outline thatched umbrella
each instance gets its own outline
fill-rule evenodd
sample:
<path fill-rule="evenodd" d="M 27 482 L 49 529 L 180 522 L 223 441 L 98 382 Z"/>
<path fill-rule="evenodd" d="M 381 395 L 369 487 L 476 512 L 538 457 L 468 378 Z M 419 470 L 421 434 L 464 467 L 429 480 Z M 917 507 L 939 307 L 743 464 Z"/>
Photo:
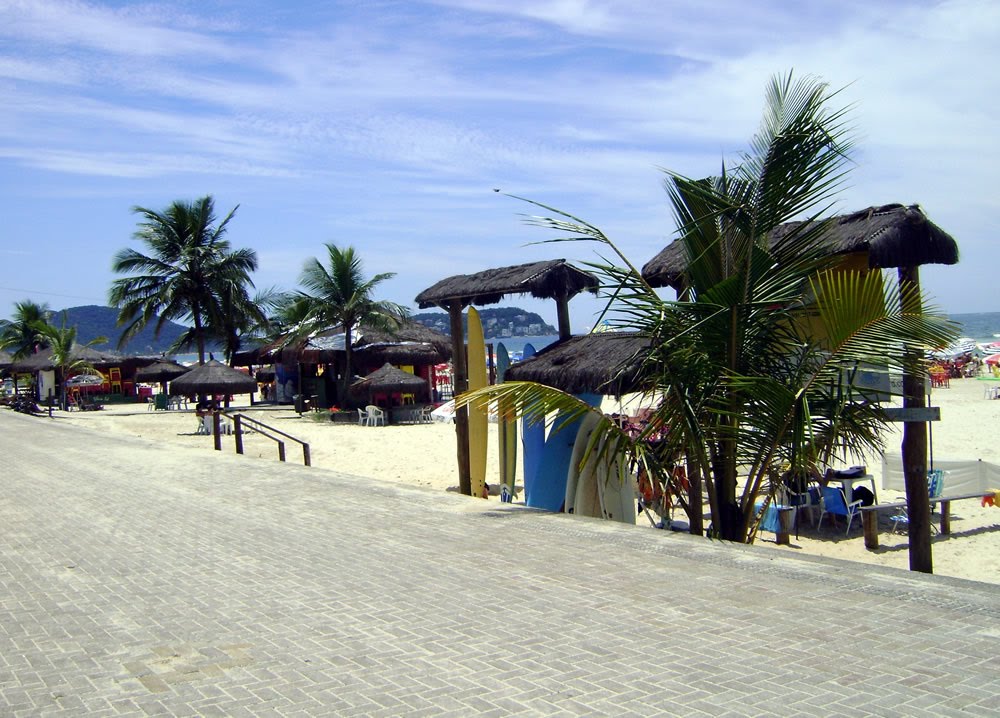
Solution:
<path fill-rule="evenodd" d="M 167 382 L 177 378 L 188 372 L 189 368 L 172 361 L 166 360 L 160 360 L 141 368 L 137 369 L 135 376 L 137 381 L 150 383 L 155 382 L 160 382 L 163 394 L 167 393 Z"/>
<path fill-rule="evenodd" d="M 276 377 L 276 373 L 274 365 L 260 366 L 256 372 L 255 377 L 258 382 L 265 383 L 273 382 Z"/>
<path fill-rule="evenodd" d="M 633 333 L 607 332 L 577 336 L 548 346 L 529 359 L 511 365 L 505 376 L 505 381 L 533 381 L 574 394 L 589 393 L 619 396 L 645 388 L 638 383 L 640 366 L 650 347 L 650 340 Z"/>
<path fill-rule="evenodd" d="M 483 305 L 499 303 L 505 296 L 516 294 L 529 294 L 535 298 L 556 299 L 561 339 L 570 337 L 567 301 L 582 291 L 596 292 L 599 284 L 595 276 L 572 265 L 563 259 L 557 259 L 491 269 L 469 275 L 456 275 L 442 280 L 418 294 L 415 301 L 421 309 L 436 306 L 448 309 L 454 306 Z"/>
<path fill-rule="evenodd" d="M 464 335 L 462 323 L 462 309 L 472 304 L 481 305 L 497 303 L 505 296 L 513 294 L 529 294 L 535 298 L 556 299 L 560 339 L 567 339 L 571 336 L 568 307 L 568 300 L 582 291 L 596 292 L 600 283 L 595 276 L 577 268 L 561 259 L 491 269 L 471 275 L 457 275 L 440 281 L 416 296 L 416 302 L 420 308 L 441 307 L 449 313 L 450 329 L 453 345 L 454 389 L 458 394 L 468 389 L 468 373 L 464 348 Z M 460 489 L 463 494 L 471 496 L 471 478 L 468 449 L 468 409 L 460 408 L 456 416 L 457 454 Z"/>
<path fill-rule="evenodd" d="M 955 240 L 928 219 L 919 206 L 913 205 L 889 204 L 835 217 L 823 237 L 832 255 L 867 252 L 868 268 L 884 268 L 916 267 L 925 264 L 955 264 L 958 260 L 958 249 Z M 683 242 L 676 239 L 642 267 L 642 276 L 654 287 L 669 286 L 679 291 L 683 289 L 685 272 L 688 264 Z M 803 223 L 791 222 L 777 226 L 768 237 L 770 245 L 775 245 Z"/>
<path fill-rule="evenodd" d="M 238 394 L 254 392 L 257 388 L 257 384 L 253 377 L 244 372 L 232 368 L 216 360 L 212 360 L 204 364 L 192 368 L 186 373 L 171 382 L 172 389 L 175 393 L 187 395 L 204 394 Z"/>
<path fill-rule="evenodd" d="M 428 385 L 426 380 L 409 373 L 390 364 L 386 363 L 379 369 L 352 384 L 351 389 L 352 393 L 359 394 L 367 393 L 369 397 L 376 392 L 393 393 L 407 393 L 420 394 L 426 398 L 428 391 Z"/>

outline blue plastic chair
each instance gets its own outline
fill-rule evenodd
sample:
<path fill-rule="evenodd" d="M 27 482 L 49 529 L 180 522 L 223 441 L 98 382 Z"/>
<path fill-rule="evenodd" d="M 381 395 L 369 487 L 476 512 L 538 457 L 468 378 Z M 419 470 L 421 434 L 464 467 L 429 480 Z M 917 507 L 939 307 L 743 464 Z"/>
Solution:
<path fill-rule="evenodd" d="M 849 533 L 854 516 L 860 513 L 861 500 L 847 502 L 842 487 L 822 486 L 821 511 L 818 526 L 821 528 L 823 517 L 827 514 L 844 516 L 847 520 L 847 530 L 845 535 Z"/>

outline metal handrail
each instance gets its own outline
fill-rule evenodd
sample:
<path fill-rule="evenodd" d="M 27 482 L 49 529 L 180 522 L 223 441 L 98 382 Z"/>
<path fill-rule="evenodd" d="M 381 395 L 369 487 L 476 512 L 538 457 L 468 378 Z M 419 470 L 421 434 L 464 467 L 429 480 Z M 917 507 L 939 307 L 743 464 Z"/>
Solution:
<path fill-rule="evenodd" d="M 244 454 L 243 439 L 243 422 L 251 423 L 251 428 L 266 437 L 271 439 L 277 443 L 279 460 L 283 462 L 286 461 L 285 450 L 285 442 L 272 434 L 279 435 L 287 439 L 301 444 L 303 452 L 304 466 L 311 466 L 310 444 L 268 425 L 258 420 L 240 413 L 232 414 L 223 412 L 226 417 L 233 419 L 236 450 L 238 454 Z"/>

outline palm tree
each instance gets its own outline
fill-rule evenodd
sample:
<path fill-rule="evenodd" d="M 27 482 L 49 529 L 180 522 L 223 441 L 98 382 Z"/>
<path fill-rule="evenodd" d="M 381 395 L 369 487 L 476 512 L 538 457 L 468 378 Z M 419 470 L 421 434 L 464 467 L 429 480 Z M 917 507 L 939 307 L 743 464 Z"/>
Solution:
<path fill-rule="evenodd" d="M 57 327 L 47 322 L 35 322 L 35 329 L 38 340 L 45 343 L 51 351 L 51 360 L 57 371 L 57 381 L 60 387 L 60 406 L 64 411 L 67 406 L 67 389 L 66 382 L 72 375 L 83 372 L 96 372 L 90 361 L 79 356 L 79 346 L 76 341 L 77 333 L 77 326 L 66 327 L 66 314 L 63 313 L 61 326 Z M 107 342 L 107 337 L 98 337 L 82 345 L 88 347 Z"/>
<path fill-rule="evenodd" d="M 773 496 L 780 467 L 787 463 L 793 471 L 808 471 L 839 448 L 857 452 L 881 449 L 880 431 L 887 421 L 880 408 L 854 393 L 848 377 L 863 362 L 906 370 L 911 352 L 948 344 L 957 331 L 942 315 L 911 310 L 911 292 L 883 286 L 881 273 L 842 272 L 821 241 L 831 203 L 846 174 L 846 156 L 851 144 L 843 110 L 830 111 L 828 87 L 814 79 L 794 80 L 791 75 L 771 82 L 762 126 L 741 162 L 714 178 L 694 180 L 669 172 L 666 184 L 688 260 L 687 290 L 679 302 L 661 299 L 631 263 L 598 228 L 564 212 L 534 202 L 557 216 L 530 218 L 529 223 L 570 233 L 568 239 L 595 240 L 611 250 L 624 266 L 607 263 L 590 265 L 602 275 L 613 324 L 650 336 L 654 348 L 643 361 L 644 383 L 657 405 L 646 430 L 634 439 L 603 418 L 593 445 L 603 436 L 607 451 L 625 454 L 651 475 L 670 481 L 663 468 L 668 462 L 686 459 L 690 474 L 705 479 L 715 535 L 728 540 L 752 541 L 756 531 L 756 498 Z M 578 417 L 591 410 L 579 400 L 538 385 L 514 383 L 464 397 L 464 403 L 493 399 L 514 401 L 520 413 L 536 420 L 560 409 Z M 808 219 L 776 244 L 768 242 L 769 232 L 779 225 L 803 216 Z M 646 439 L 665 433 L 667 439 L 653 444 Z M 745 476 L 741 492 L 737 476 Z"/>
<path fill-rule="evenodd" d="M 362 324 L 373 328 L 394 331 L 408 316 L 408 310 L 399 304 L 374 298 L 374 293 L 379 284 L 392 277 L 396 273 L 381 273 L 365 280 L 361 260 L 353 247 L 339 248 L 331 243 L 326 244 L 328 266 L 313 257 L 306 262 L 299 280 L 304 289 L 289 300 L 289 313 L 301 317 L 299 327 L 291 333 L 298 338 L 303 338 L 309 334 L 338 326 L 345 332 L 345 356 L 339 401 L 346 403 L 352 372 L 353 330 Z"/>
<path fill-rule="evenodd" d="M 15 360 L 22 359 L 32 354 L 39 343 L 37 324 L 47 322 L 52 315 L 47 304 L 39 304 L 29 300 L 15 303 L 15 311 L 11 320 L 0 320 L 0 349 L 11 350 L 12 355 Z"/>
<path fill-rule="evenodd" d="M 132 249 L 123 249 L 114 255 L 112 268 L 116 273 L 132 275 L 113 281 L 109 294 L 109 302 L 120 309 L 118 323 L 126 326 L 119 343 L 119 348 L 157 316 L 156 333 L 169 320 L 191 320 L 193 327 L 187 338 L 197 349 L 200 364 L 205 362 L 206 338 L 226 335 L 227 309 L 243 313 L 249 304 L 248 288 L 254 285 L 249 275 L 257 268 L 257 254 L 251 249 L 232 250 L 224 236 L 238 206 L 217 224 L 212 196 L 207 196 L 193 202 L 175 201 L 163 213 L 141 207 L 132 208 L 142 219 L 133 237 L 147 244 L 151 254 L 146 255 Z"/>

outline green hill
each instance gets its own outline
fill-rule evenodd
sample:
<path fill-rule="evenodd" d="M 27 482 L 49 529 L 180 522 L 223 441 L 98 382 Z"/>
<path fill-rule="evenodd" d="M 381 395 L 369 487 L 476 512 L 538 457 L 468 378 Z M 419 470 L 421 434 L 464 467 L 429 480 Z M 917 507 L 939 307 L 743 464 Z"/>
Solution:
<path fill-rule="evenodd" d="M 506 337 L 543 336 L 556 334 L 558 329 L 546 323 L 538 314 L 514 307 L 500 307 L 498 308 L 479 308 L 480 316 L 483 326 L 485 338 L 490 339 Z M 448 314 L 440 312 L 425 312 L 412 315 L 413 320 L 423 325 L 437 330 L 450 336 L 450 324 Z M 463 313 L 463 329 L 467 331 L 467 317 Z"/>
<path fill-rule="evenodd" d="M 61 325 L 64 311 L 66 318 L 66 326 L 77 326 L 77 340 L 81 343 L 86 343 L 98 337 L 108 337 L 108 343 L 98 347 L 118 350 L 117 345 L 123 329 L 117 326 L 118 310 L 111 307 L 92 305 L 69 308 L 54 312 L 51 322 L 57 326 Z M 154 336 L 155 319 L 126 344 L 120 351 L 130 354 L 156 354 L 165 352 L 188 328 L 170 321 L 165 323 L 158 338 Z"/>

